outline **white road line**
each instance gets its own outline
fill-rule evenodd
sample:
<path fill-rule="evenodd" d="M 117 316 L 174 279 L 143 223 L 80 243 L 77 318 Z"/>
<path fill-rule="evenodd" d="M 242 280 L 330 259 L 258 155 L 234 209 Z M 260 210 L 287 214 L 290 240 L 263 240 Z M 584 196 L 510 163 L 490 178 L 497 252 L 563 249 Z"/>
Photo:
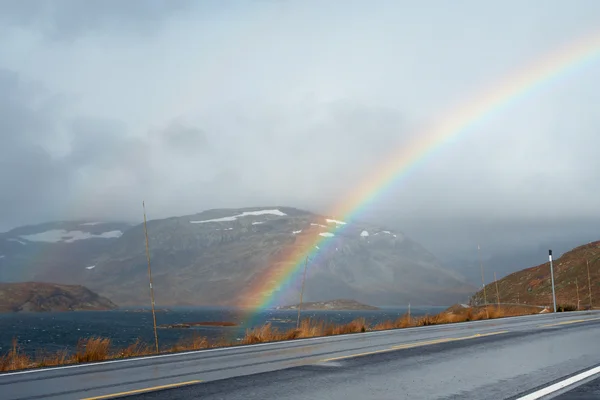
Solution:
<path fill-rule="evenodd" d="M 597 374 L 600 374 L 600 366 L 599 366 L 579 374 L 571 377 L 562 381 L 519 398 L 516 400 L 536 400 L 548 395 L 573 384 Z"/>
<path fill-rule="evenodd" d="M 439 330 L 446 330 L 452 327 L 460 329 L 475 325 L 489 323 L 493 324 L 520 319 L 526 320 L 538 317 L 547 317 L 553 314 L 534 314 L 528 315 L 486 320 L 464 322 L 453 324 L 446 324 L 423 327 L 415 327 L 377 331 L 362 333 L 358 333 L 309 338 L 299 339 L 291 341 L 283 341 L 239 346 L 235 346 L 212 349 L 208 349 L 177 353 L 173 353 L 150 356 L 145 356 L 137 358 L 128 358 L 115 360 L 111 360 L 85 364 L 77 364 L 62 366 L 20 371 L 8 373 L 0 373 L 0 381 L 3 377 L 46 372 L 76 368 L 96 367 L 111 364 L 133 362 L 155 359 L 190 355 L 194 354 L 215 352 L 220 351 L 234 351 L 252 348 L 278 345 L 282 347 L 290 343 L 300 343 L 320 340 L 325 342 L 331 340 L 350 337 L 359 338 L 371 335 L 384 334 L 392 332 L 410 332 L 416 330 L 423 332 Z M 568 314 L 574 314 L 577 312 L 571 312 Z M 583 313 L 587 311 L 579 311 Z"/>

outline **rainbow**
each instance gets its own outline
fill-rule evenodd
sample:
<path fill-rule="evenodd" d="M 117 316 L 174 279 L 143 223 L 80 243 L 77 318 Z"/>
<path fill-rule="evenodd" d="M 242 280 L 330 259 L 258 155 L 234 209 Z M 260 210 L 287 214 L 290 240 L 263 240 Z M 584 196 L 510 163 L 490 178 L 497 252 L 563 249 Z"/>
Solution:
<path fill-rule="evenodd" d="M 335 207 L 334 214 L 347 223 L 360 214 L 363 209 L 391 188 L 400 180 L 425 161 L 443 146 L 460 135 L 468 132 L 475 126 L 484 122 L 490 117 L 510 107 L 527 96 L 548 85 L 577 71 L 596 60 L 600 53 L 600 34 L 587 36 L 568 46 L 550 54 L 526 68 L 498 83 L 480 96 L 476 96 L 469 102 L 451 111 L 436 124 L 418 135 L 416 140 L 407 146 L 391 153 L 386 162 L 381 165 L 349 195 L 342 197 L 343 201 Z M 313 234 L 298 236 L 294 244 L 285 248 L 270 267 L 250 285 L 247 295 L 251 308 L 260 309 L 268 308 L 274 305 L 281 294 L 293 285 L 298 289 L 304 269 L 305 261 L 309 261 L 309 269 L 318 263 L 331 249 L 331 244 L 336 241 L 330 237 Z M 332 224 L 331 233 L 347 228 L 351 224 L 343 225 Z"/>

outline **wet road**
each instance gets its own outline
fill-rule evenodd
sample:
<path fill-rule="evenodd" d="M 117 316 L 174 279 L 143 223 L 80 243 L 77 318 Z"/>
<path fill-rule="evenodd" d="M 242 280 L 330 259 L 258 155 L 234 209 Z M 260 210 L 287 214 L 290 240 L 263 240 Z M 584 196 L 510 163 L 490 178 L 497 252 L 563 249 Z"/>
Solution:
<path fill-rule="evenodd" d="M 567 391 L 567 392 L 556 397 L 555 396 L 555 400 L 596 400 L 600 399 L 600 378 L 596 378 L 572 389 Z"/>
<path fill-rule="evenodd" d="M 542 315 L 323 338 L 151 357 L 135 360 L 122 360 L 97 364 L 0 375 L 0 397 L 4 400 L 44 398 L 80 399 L 85 398 L 111 398 L 115 395 L 130 395 L 134 398 L 165 399 L 256 399 L 275 398 L 298 399 L 353 399 L 357 398 L 400 399 L 518 399 L 531 394 L 568 376 L 600 365 L 600 312 L 580 312 Z M 588 381 L 581 381 L 582 385 L 572 391 L 584 389 Z"/>

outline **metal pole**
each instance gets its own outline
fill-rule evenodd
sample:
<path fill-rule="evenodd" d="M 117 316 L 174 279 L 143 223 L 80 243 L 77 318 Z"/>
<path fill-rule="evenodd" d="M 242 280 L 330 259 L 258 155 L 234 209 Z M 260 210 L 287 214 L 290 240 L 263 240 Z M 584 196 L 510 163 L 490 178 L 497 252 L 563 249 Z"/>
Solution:
<path fill-rule="evenodd" d="M 557 311 L 556 301 L 555 288 L 554 279 L 553 266 L 552 251 L 550 248 L 549 253 L 549 260 L 550 264 L 551 280 L 552 288 L 553 304 L 553 308 L 555 314 Z"/>
<path fill-rule="evenodd" d="M 589 262 L 590 261 L 586 259 L 587 268 L 588 284 L 589 295 L 590 309 L 591 310 L 593 309 L 592 300 L 591 282 L 590 277 Z"/>
<path fill-rule="evenodd" d="M 307 266 L 308 260 L 308 256 L 307 256 L 305 261 L 305 265 L 301 290 L 300 297 L 300 302 L 298 307 L 297 324 L 297 329 L 299 329 L 300 320 L 300 316 L 303 299 L 303 293 L 305 285 Z"/>
<path fill-rule="evenodd" d="M 497 301 L 498 309 L 500 306 L 500 302 L 499 291 L 498 284 L 496 276 L 496 272 L 494 272 L 494 277 L 496 289 L 497 295 Z"/>
<path fill-rule="evenodd" d="M 151 267 L 150 260 L 149 245 L 147 229 L 146 217 L 145 206 L 145 202 L 143 202 L 144 226 L 145 235 L 146 251 L 148 267 L 149 283 L 151 298 L 151 305 L 153 320 L 154 333 L 155 339 L 156 353 L 159 353 L 159 345 L 158 341 L 156 319 L 155 312 L 155 308 L 154 291 L 152 281 Z"/>
<path fill-rule="evenodd" d="M 487 301 L 486 290 L 484 280 L 483 264 L 482 261 L 480 254 L 480 246 L 478 243 L 478 255 L 480 263 L 481 273 L 483 290 L 484 298 L 484 304 L 486 311 L 487 318 L 489 319 L 489 312 L 487 308 Z"/>
<path fill-rule="evenodd" d="M 578 283 L 578 279 L 576 276 L 576 280 L 575 282 L 576 286 L 577 302 L 577 310 L 579 310 L 580 302 L 579 294 Z"/>

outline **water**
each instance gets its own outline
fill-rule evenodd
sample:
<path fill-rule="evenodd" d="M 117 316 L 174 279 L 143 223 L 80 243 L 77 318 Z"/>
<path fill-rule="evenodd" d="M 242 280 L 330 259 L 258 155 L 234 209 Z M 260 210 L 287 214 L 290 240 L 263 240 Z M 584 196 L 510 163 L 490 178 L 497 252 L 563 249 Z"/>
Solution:
<path fill-rule="evenodd" d="M 78 339 L 96 336 L 110 338 L 115 348 L 125 347 L 139 339 L 150 344 L 154 343 L 152 316 L 149 310 L 135 311 L 116 310 L 116 311 L 28 313 L 16 313 L 0 314 L 0 354 L 4 354 L 11 348 L 13 338 L 16 338 L 22 351 L 33 354 L 37 351 L 43 350 L 52 352 L 64 349 L 73 350 L 77 345 Z M 232 340 L 240 339 L 247 328 L 270 322 L 275 327 L 283 329 L 292 328 L 296 325 L 297 311 L 269 310 L 259 312 L 249 320 L 247 312 L 233 309 L 215 308 L 176 308 L 156 313 L 157 325 L 206 321 L 218 321 L 233 322 L 240 325 L 233 327 L 196 327 L 185 329 L 158 329 L 158 335 L 161 348 L 169 347 L 183 339 L 190 338 L 195 334 L 214 340 L 225 338 Z M 395 319 L 406 313 L 407 308 L 387 308 L 375 311 L 302 311 L 302 318 L 310 317 L 314 319 L 340 324 L 349 322 L 358 317 L 364 317 L 369 324 Z M 446 307 L 412 307 L 411 314 L 415 316 L 438 313 Z"/>

